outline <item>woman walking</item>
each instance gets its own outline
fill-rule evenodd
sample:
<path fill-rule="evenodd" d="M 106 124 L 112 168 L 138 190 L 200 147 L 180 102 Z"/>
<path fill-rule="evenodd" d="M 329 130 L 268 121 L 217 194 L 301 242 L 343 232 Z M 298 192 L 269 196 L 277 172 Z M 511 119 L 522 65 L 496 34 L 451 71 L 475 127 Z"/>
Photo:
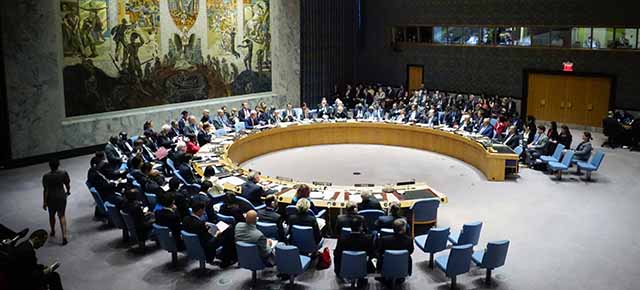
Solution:
<path fill-rule="evenodd" d="M 65 213 L 67 197 L 70 193 L 70 179 L 67 172 L 59 169 L 60 162 L 56 159 L 49 161 L 50 171 L 43 176 L 42 181 L 44 189 L 43 194 L 43 209 L 49 211 L 50 234 L 51 238 L 55 236 L 55 223 L 56 225 L 55 215 L 57 214 L 60 221 L 62 236 L 62 245 L 66 245 L 68 243 L 67 236 L 67 230 L 65 217 Z"/>

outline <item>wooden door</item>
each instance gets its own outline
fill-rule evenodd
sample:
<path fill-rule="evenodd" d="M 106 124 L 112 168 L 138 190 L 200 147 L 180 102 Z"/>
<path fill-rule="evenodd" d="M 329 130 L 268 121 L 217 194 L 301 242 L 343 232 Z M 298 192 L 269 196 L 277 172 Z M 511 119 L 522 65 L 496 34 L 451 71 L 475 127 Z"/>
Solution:
<path fill-rule="evenodd" d="M 408 87 L 409 91 L 417 90 L 420 89 L 424 82 L 424 70 L 422 66 L 409 66 L 408 69 Z"/>
<path fill-rule="evenodd" d="M 566 100 L 563 105 L 563 113 L 564 117 L 561 119 L 563 123 L 578 124 L 586 124 L 586 103 L 587 95 L 589 90 L 588 86 L 592 78 L 576 77 L 567 77 L 567 85 Z"/>
<path fill-rule="evenodd" d="M 590 126 L 597 127 L 602 126 L 602 119 L 606 117 L 609 107 L 611 95 L 611 89 L 612 83 L 610 79 L 606 78 L 593 78 L 589 83 L 585 103 L 585 124 Z"/>

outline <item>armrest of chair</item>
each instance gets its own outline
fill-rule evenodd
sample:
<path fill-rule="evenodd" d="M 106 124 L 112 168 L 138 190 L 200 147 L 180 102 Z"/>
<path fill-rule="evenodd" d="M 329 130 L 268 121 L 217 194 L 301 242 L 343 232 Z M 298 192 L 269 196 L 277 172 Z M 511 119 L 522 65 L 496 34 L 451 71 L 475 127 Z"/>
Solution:
<path fill-rule="evenodd" d="M 254 204 L 254 209 L 257 210 L 261 210 L 267 207 L 265 206 L 267 205 L 263 204 L 259 206 L 255 206 Z"/>
<path fill-rule="evenodd" d="M 327 210 L 325 209 L 320 210 L 317 214 L 315 214 L 316 219 L 317 218 L 322 218 L 325 214 Z"/>

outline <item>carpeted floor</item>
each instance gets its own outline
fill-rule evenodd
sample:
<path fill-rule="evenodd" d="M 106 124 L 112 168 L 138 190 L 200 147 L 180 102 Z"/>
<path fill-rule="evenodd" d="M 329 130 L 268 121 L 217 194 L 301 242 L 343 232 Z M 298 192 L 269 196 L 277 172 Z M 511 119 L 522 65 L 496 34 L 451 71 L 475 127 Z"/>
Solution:
<path fill-rule="evenodd" d="M 540 172 L 524 169 L 519 179 L 502 183 L 487 182 L 479 171 L 460 161 L 432 153 L 394 147 L 362 145 L 337 145 L 294 149 L 267 155 L 251 160 L 247 164 L 268 174 L 285 176 L 307 181 L 325 179 L 345 184 L 374 181 L 394 182 L 412 178 L 426 182 L 449 196 L 449 203 L 441 206 L 439 213 L 439 226 L 458 231 L 465 222 L 479 220 L 484 222 L 479 249 L 492 240 L 509 239 L 511 243 L 505 267 L 494 271 L 494 284 L 489 288 L 481 284 L 485 271 L 472 266 L 470 273 L 458 277 L 459 289 L 640 289 L 640 268 L 636 267 L 640 252 L 640 213 L 636 208 L 640 202 L 640 153 L 608 149 L 600 172 L 594 174 L 595 182 L 587 183 L 572 174 L 561 183 Z M 178 268 L 170 267 L 170 254 L 153 248 L 145 255 L 132 253 L 122 244 L 120 231 L 103 227 L 100 223 L 92 220 L 93 202 L 84 184 L 90 156 L 85 156 L 62 161 L 62 166 L 70 172 L 73 182 L 67 211 L 71 233 L 69 246 L 61 247 L 59 237 L 52 239 L 38 253 L 41 264 L 61 260 L 60 272 L 66 289 L 124 290 L 161 289 L 250 289 L 250 272 L 236 268 L 222 271 L 216 266 L 207 266 L 212 270 L 205 273 L 196 272 L 197 263 L 189 262 L 181 254 Z M 41 208 L 41 175 L 48 170 L 46 164 L 0 172 L 0 222 L 15 229 L 26 227 L 48 229 L 47 215 Z M 426 262 L 428 257 L 417 249 L 413 256 L 414 272 L 401 289 L 448 289 L 448 280 L 440 271 L 428 269 Z M 300 277 L 294 289 L 335 289 L 347 287 L 335 279 L 332 269 L 322 271 L 312 270 Z M 272 270 L 259 276 L 261 281 L 252 289 L 284 289 Z M 368 289 L 384 289 L 375 280 L 369 279 Z M 335 241 L 329 240 L 328 247 L 333 248 Z"/>

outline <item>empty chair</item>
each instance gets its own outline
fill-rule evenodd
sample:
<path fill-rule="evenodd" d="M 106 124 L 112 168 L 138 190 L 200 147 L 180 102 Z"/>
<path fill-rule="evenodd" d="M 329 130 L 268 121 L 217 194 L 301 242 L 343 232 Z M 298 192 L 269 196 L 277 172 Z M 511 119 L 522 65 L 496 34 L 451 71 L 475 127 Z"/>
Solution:
<path fill-rule="evenodd" d="M 117 228 L 121 229 L 123 233 L 123 239 L 124 241 L 128 241 L 129 237 L 128 231 L 123 219 L 122 215 L 121 215 L 119 210 L 112 204 L 108 202 L 105 202 L 104 205 L 106 209 L 107 213 L 107 215 L 112 224 Z"/>
<path fill-rule="evenodd" d="M 456 288 L 456 279 L 457 275 L 465 273 L 469 271 L 471 262 L 471 257 L 473 252 L 472 247 L 473 249 L 473 244 L 466 244 L 452 247 L 449 255 L 442 256 L 436 257 L 435 262 L 438 268 L 444 272 L 446 276 L 451 278 L 451 288 Z"/>
<path fill-rule="evenodd" d="M 509 245 L 510 242 L 506 240 L 501 241 L 489 242 L 485 250 L 481 251 L 477 251 L 472 255 L 472 259 L 475 264 L 480 267 L 486 269 L 486 276 L 485 283 L 490 285 L 491 279 L 491 271 L 496 268 L 503 266 L 505 263 Z"/>
<path fill-rule="evenodd" d="M 275 248 L 275 261 L 278 273 L 289 275 L 290 284 L 293 284 L 296 276 L 303 274 L 309 267 L 311 260 L 308 256 L 300 255 L 298 248 L 294 246 L 288 245 L 283 244 L 285 243 L 278 243 Z"/>
<path fill-rule="evenodd" d="M 205 269 L 206 265 L 206 255 L 200 243 L 198 236 L 194 234 L 189 233 L 185 231 L 181 231 L 181 235 L 184 242 L 187 254 L 190 259 L 199 261 L 200 269 Z"/>
<path fill-rule="evenodd" d="M 414 203 L 410 208 L 412 215 L 412 219 L 411 226 L 412 224 L 411 236 L 415 238 L 415 229 L 416 225 L 425 224 L 436 224 L 437 220 L 437 213 L 440 202 L 438 198 L 430 198 L 416 201 Z"/>
<path fill-rule="evenodd" d="M 306 254 L 312 254 L 318 251 L 322 247 L 324 243 L 324 239 L 321 239 L 319 243 L 315 243 L 314 233 L 312 227 L 306 226 L 292 225 L 291 234 L 291 238 L 292 244 L 298 247 L 301 253 Z"/>
<path fill-rule="evenodd" d="M 447 246 L 447 243 L 450 232 L 450 228 L 431 228 L 428 233 L 429 234 L 424 235 L 416 236 L 414 241 L 417 247 L 421 249 L 424 252 L 430 254 L 429 267 L 433 269 L 434 254 L 441 251 L 445 250 Z"/>
<path fill-rule="evenodd" d="M 563 144 L 557 144 L 555 149 L 553 155 L 550 156 L 546 155 L 540 157 L 539 159 L 542 163 L 546 163 L 551 162 L 551 161 L 556 162 L 560 161 L 562 154 L 563 151 L 565 147 Z"/>
<path fill-rule="evenodd" d="M 367 256 L 366 252 L 362 251 L 343 251 L 341 260 L 340 271 L 340 277 L 348 281 L 351 281 L 351 286 L 356 287 L 358 279 L 362 279 L 366 278 L 367 274 Z"/>
<path fill-rule="evenodd" d="M 589 162 L 578 161 L 577 164 L 578 170 L 582 170 L 586 171 L 586 179 L 587 181 L 591 180 L 591 173 L 598 170 L 604 157 L 604 152 L 601 150 L 599 148 Z"/>
<path fill-rule="evenodd" d="M 137 243 L 139 245 L 140 249 L 144 249 L 145 247 L 145 242 L 147 237 L 143 237 L 138 235 L 136 227 L 133 218 L 128 214 L 122 211 L 120 211 L 120 213 L 128 231 L 129 235 L 129 237 L 133 238 L 133 241 Z"/>
<path fill-rule="evenodd" d="M 216 138 L 219 138 L 227 134 L 226 130 L 223 128 L 221 129 L 219 129 L 215 131 L 215 134 Z"/>
<path fill-rule="evenodd" d="M 363 210 L 358 212 L 358 214 L 364 217 L 365 221 L 365 225 L 368 232 L 372 232 L 375 228 L 375 223 L 378 219 L 381 216 L 385 215 L 385 212 L 381 210 L 369 209 L 367 210 Z"/>
<path fill-rule="evenodd" d="M 171 232 L 168 227 L 161 226 L 154 223 L 153 226 L 154 232 L 157 238 L 161 248 L 171 253 L 172 259 L 172 264 L 176 265 L 177 259 L 177 255 L 178 251 L 177 246 L 175 240 L 172 236 Z"/>
<path fill-rule="evenodd" d="M 462 230 L 458 233 L 451 233 L 448 238 L 449 242 L 450 240 L 453 245 L 458 245 L 471 244 L 474 246 L 478 244 L 482 226 L 482 222 L 478 221 L 473 222 L 464 224 Z"/>
<path fill-rule="evenodd" d="M 236 247 L 238 259 L 238 264 L 240 268 L 246 269 L 252 271 L 252 283 L 255 283 L 257 278 L 257 271 L 267 268 L 259 254 L 257 246 L 255 244 L 251 244 L 244 242 L 236 241 Z"/>
<path fill-rule="evenodd" d="M 381 273 L 383 278 L 388 281 L 392 281 L 392 289 L 394 289 L 397 282 L 403 280 L 405 277 L 410 276 L 409 267 L 409 252 L 406 250 L 386 250 L 383 255 L 384 255 L 382 269 Z"/>
<path fill-rule="evenodd" d="M 102 198 L 98 192 L 94 187 L 90 187 L 89 189 L 91 194 L 93 198 L 96 203 L 96 207 L 95 210 L 98 215 L 103 217 L 108 216 L 106 206 L 105 208 L 105 203 L 102 199 Z"/>
<path fill-rule="evenodd" d="M 257 229 L 263 233 L 266 237 L 275 240 L 279 240 L 277 224 L 273 223 L 269 223 L 263 222 L 258 221 L 256 224 Z"/>
<path fill-rule="evenodd" d="M 574 154 L 574 150 L 568 150 L 564 155 L 562 158 L 562 162 L 557 162 L 551 161 L 547 163 L 548 169 L 552 172 L 556 172 L 557 174 L 558 180 L 561 180 L 563 171 L 568 171 L 570 164 Z"/>
<path fill-rule="evenodd" d="M 252 209 L 256 211 L 266 208 L 264 207 L 267 207 L 263 204 L 259 206 L 254 205 L 247 199 L 243 197 L 238 195 L 237 197 L 236 195 L 236 200 L 240 203 L 245 205 L 241 208 Z"/>

